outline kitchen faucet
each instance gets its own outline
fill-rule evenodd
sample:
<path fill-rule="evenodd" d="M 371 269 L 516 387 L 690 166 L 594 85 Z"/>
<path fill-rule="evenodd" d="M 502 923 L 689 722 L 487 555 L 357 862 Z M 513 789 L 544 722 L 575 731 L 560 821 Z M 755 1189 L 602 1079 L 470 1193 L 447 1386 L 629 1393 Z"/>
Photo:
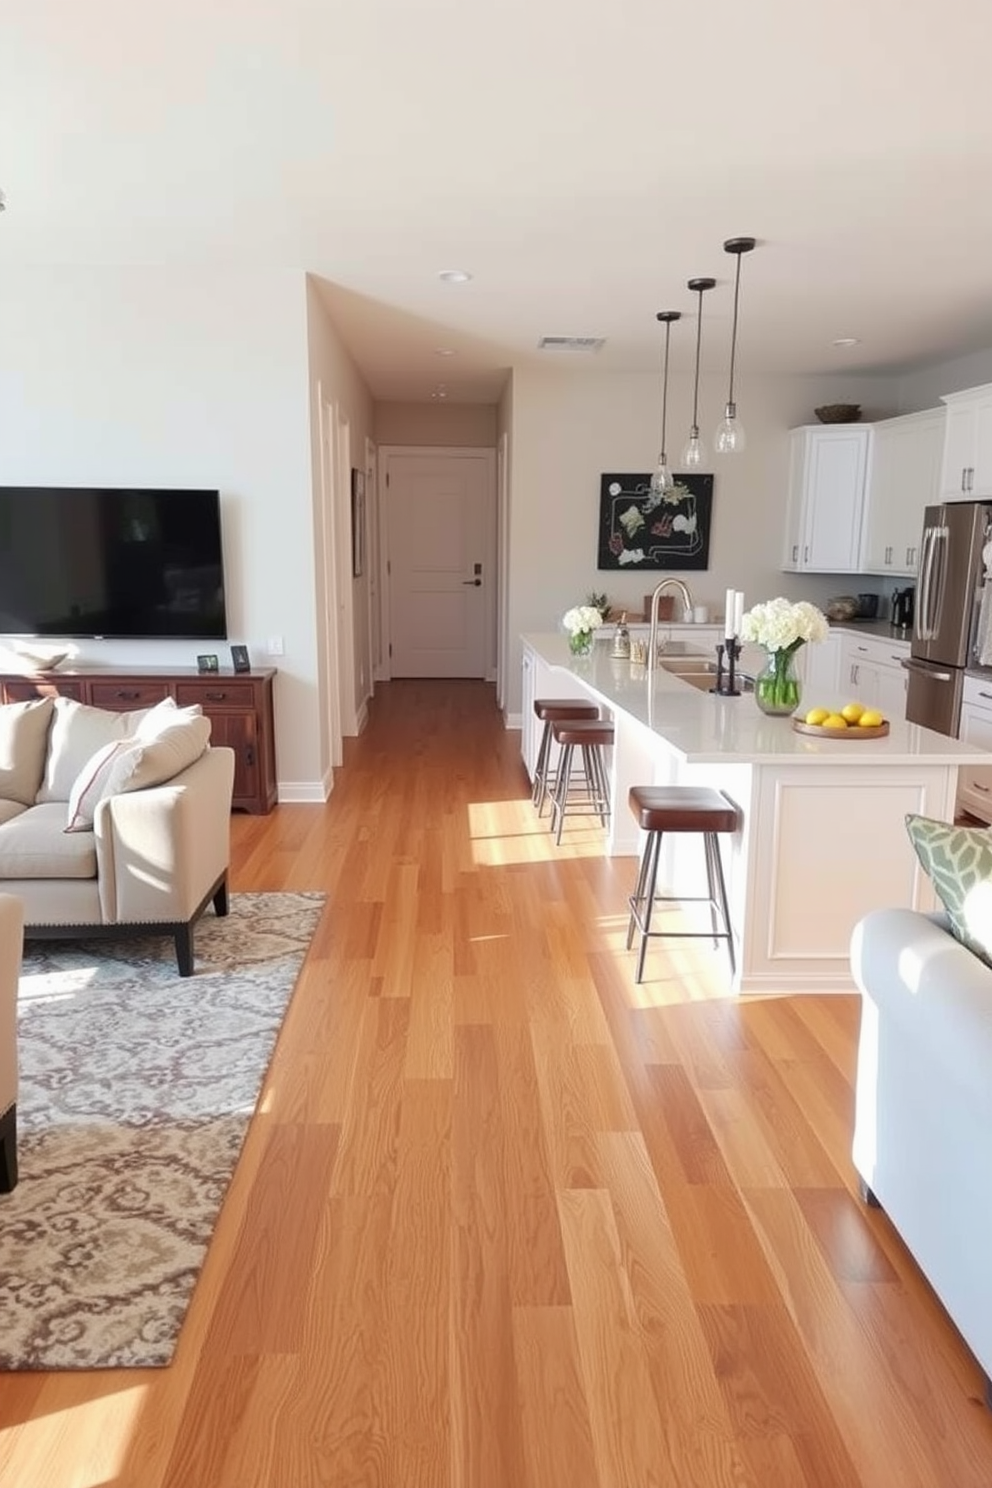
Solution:
<path fill-rule="evenodd" d="M 686 584 L 679 579 L 665 576 L 656 586 L 651 596 L 650 613 L 650 626 L 647 665 L 652 670 L 657 664 L 657 641 L 659 600 L 664 591 L 669 587 L 676 588 L 681 598 L 685 612 L 691 616 L 693 605 L 692 597 Z"/>

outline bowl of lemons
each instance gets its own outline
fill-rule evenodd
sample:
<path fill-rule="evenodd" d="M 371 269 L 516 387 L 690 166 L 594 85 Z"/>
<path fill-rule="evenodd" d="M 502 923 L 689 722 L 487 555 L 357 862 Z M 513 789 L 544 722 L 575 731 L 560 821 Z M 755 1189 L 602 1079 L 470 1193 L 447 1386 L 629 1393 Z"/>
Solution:
<path fill-rule="evenodd" d="M 881 737 L 889 733 L 889 723 L 880 711 L 853 700 L 838 709 L 814 706 L 801 716 L 793 717 L 792 724 L 795 731 L 836 739 L 861 739 Z"/>

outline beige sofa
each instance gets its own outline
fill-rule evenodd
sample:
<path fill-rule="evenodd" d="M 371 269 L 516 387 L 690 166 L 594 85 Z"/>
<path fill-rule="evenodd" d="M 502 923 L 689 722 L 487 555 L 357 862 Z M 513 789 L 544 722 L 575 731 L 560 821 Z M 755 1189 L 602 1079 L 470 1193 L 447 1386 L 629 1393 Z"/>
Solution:
<path fill-rule="evenodd" d="M 17 1182 L 16 1104 L 18 1089 L 17 1035 L 17 998 L 22 949 L 23 909 L 19 900 L 10 895 L 0 893 L 0 1193 L 11 1193 Z"/>
<path fill-rule="evenodd" d="M 148 932 L 174 936 L 180 975 L 193 972 L 193 925 L 211 901 L 220 916 L 226 913 L 234 755 L 229 748 L 209 748 L 210 723 L 197 708 L 180 709 L 170 700 L 138 713 L 112 713 L 67 699 L 47 697 L 0 707 L 0 892 L 15 895 L 24 905 L 25 940 Z"/>

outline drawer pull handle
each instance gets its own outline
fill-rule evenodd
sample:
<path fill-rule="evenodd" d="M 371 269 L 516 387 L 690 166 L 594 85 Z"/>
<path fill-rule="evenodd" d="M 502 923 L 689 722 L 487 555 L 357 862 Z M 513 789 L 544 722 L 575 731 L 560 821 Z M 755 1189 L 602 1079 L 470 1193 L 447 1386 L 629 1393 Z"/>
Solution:
<path fill-rule="evenodd" d="M 989 785 L 984 785 L 976 781 L 972 782 L 973 788 L 983 793 L 988 793 L 990 789 Z"/>
<path fill-rule="evenodd" d="M 209 701 L 220 702 L 225 700 L 227 696 L 226 691 L 213 692 L 207 691 L 205 695 Z"/>
<path fill-rule="evenodd" d="M 992 700 L 992 693 L 987 692 L 980 689 L 978 695 L 983 698 L 986 698 Z"/>
<path fill-rule="evenodd" d="M 141 695 L 139 690 L 135 689 L 122 689 L 117 690 L 115 695 L 118 699 L 125 700 L 135 700 L 139 699 Z"/>

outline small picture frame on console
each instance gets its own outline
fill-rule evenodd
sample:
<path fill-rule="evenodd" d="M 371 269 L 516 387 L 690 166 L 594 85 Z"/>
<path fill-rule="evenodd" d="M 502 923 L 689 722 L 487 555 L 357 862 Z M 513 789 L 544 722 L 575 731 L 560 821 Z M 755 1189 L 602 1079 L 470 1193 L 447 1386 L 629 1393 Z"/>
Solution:
<path fill-rule="evenodd" d="M 244 645 L 231 645 L 231 653 L 233 669 L 235 673 L 244 673 L 249 672 L 251 668 L 251 664 L 247 647 Z"/>
<path fill-rule="evenodd" d="M 219 672 L 219 657 L 215 654 L 201 654 L 197 656 L 197 668 L 199 673 L 215 673 Z"/>

